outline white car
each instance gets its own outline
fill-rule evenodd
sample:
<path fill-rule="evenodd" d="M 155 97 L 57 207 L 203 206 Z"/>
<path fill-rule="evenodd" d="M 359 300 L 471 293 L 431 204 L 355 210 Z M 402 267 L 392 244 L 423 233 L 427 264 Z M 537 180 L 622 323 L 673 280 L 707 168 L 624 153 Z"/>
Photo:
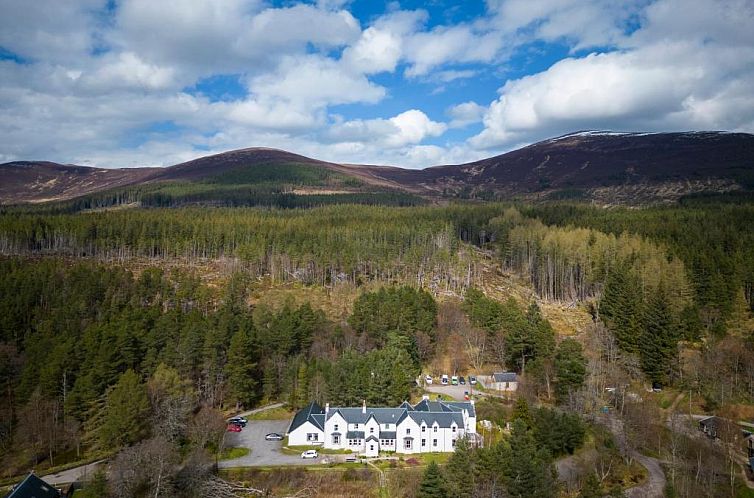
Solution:
<path fill-rule="evenodd" d="M 441 384 L 444 385 L 448 385 L 449 381 L 448 375 L 447 374 L 443 374 L 441 378 Z"/>
<path fill-rule="evenodd" d="M 306 450 L 301 454 L 301 458 L 304 459 L 314 459 L 318 458 L 318 452 L 315 450 Z"/>
<path fill-rule="evenodd" d="M 425 380 L 426 384 L 430 385 L 433 383 L 433 379 L 431 375 L 427 374 L 425 377 Z"/>

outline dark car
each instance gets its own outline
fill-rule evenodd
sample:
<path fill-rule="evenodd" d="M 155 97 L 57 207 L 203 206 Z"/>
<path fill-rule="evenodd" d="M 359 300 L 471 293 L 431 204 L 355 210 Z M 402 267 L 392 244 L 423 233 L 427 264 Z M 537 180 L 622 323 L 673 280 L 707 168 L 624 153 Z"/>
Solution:
<path fill-rule="evenodd" d="M 281 434 L 277 433 L 270 433 L 265 436 L 265 440 L 270 441 L 279 441 L 283 440 L 283 436 Z"/>
<path fill-rule="evenodd" d="M 466 381 L 464 377 L 462 376 L 460 377 L 459 378 L 459 384 L 461 385 L 465 385 L 466 383 Z"/>
<path fill-rule="evenodd" d="M 245 427 L 247 424 L 247 419 L 243 417 L 234 417 L 227 421 L 231 424 L 237 425 L 241 427 Z"/>

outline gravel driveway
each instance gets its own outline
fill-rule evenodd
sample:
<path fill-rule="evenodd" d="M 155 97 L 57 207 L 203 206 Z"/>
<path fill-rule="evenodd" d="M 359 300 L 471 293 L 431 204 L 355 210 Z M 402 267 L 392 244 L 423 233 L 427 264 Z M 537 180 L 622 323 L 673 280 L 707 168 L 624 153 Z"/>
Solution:
<path fill-rule="evenodd" d="M 320 463 L 324 460 L 322 455 L 316 459 L 302 459 L 299 454 L 293 455 L 285 454 L 281 452 L 282 441 L 265 441 L 265 435 L 269 433 L 274 432 L 284 435 L 290 423 L 290 420 L 250 420 L 245 428 L 239 433 L 226 432 L 225 447 L 245 447 L 250 449 L 250 453 L 243 457 L 231 460 L 219 461 L 219 468 L 259 466 L 275 466 L 308 465 L 315 463 Z"/>

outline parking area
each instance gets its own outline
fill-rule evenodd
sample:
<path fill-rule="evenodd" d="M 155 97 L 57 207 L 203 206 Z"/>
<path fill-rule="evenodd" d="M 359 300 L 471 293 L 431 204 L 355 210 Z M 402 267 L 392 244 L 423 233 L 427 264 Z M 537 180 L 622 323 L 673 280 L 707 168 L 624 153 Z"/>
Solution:
<path fill-rule="evenodd" d="M 265 441 L 265 435 L 274 432 L 284 435 L 290 423 L 290 420 L 250 420 L 245 428 L 239 433 L 226 432 L 225 447 L 244 447 L 250 449 L 250 453 L 244 457 L 219 462 L 219 468 L 258 466 L 275 466 L 308 465 L 322 462 L 323 457 L 313 460 L 303 460 L 299 454 L 292 455 L 281 452 L 282 441 Z"/>
<path fill-rule="evenodd" d="M 471 392 L 474 386 L 466 385 L 444 385 L 432 383 L 434 384 L 424 386 L 424 389 L 429 392 L 441 394 L 450 397 L 455 400 L 463 401 L 466 392 Z M 477 393 L 475 389 L 473 393 Z"/>

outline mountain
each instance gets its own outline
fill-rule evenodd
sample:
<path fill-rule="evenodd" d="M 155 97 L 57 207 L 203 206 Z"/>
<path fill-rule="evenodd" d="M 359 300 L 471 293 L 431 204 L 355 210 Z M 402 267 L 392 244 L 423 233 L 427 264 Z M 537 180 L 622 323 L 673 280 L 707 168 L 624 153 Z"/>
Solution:
<path fill-rule="evenodd" d="M 582 131 L 543 141 L 497 156 L 465 164 L 436 166 L 422 170 L 413 170 L 396 167 L 335 164 L 271 148 L 249 148 L 212 155 L 165 168 L 103 169 L 43 162 L 17 162 L 0 165 L 0 203 L 38 202 L 69 199 L 129 187 L 160 201 L 153 205 L 176 205 L 182 203 L 223 203 L 233 205 L 251 205 L 242 200 L 265 192 L 277 195 L 349 195 L 382 192 L 401 192 L 429 197 L 558 199 L 567 198 L 594 200 L 603 203 L 639 204 L 644 202 L 673 201 L 684 195 L 700 192 L 726 192 L 754 188 L 754 134 L 714 132 L 664 133 L 622 133 L 598 131 Z"/>
<path fill-rule="evenodd" d="M 158 168 L 139 168 L 109 169 L 70 165 L 41 161 L 19 161 L 0 164 L 0 204 L 19 203 L 34 203 L 64 200 L 109 189 L 125 186 L 147 180 L 156 172 Z"/>
<path fill-rule="evenodd" d="M 465 164 L 438 166 L 419 171 L 394 170 L 374 171 L 375 175 L 430 192 L 468 196 L 520 196 L 532 198 L 573 196 L 630 204 L 632 200 L 673 200 L 690 193 L 706 191 L 727 191 L 754 187 L 754 135 L 742 133 L 708 132 L 666 133 L 627 133 L 583 131 L 539 142 L 505 154 Z"/>

